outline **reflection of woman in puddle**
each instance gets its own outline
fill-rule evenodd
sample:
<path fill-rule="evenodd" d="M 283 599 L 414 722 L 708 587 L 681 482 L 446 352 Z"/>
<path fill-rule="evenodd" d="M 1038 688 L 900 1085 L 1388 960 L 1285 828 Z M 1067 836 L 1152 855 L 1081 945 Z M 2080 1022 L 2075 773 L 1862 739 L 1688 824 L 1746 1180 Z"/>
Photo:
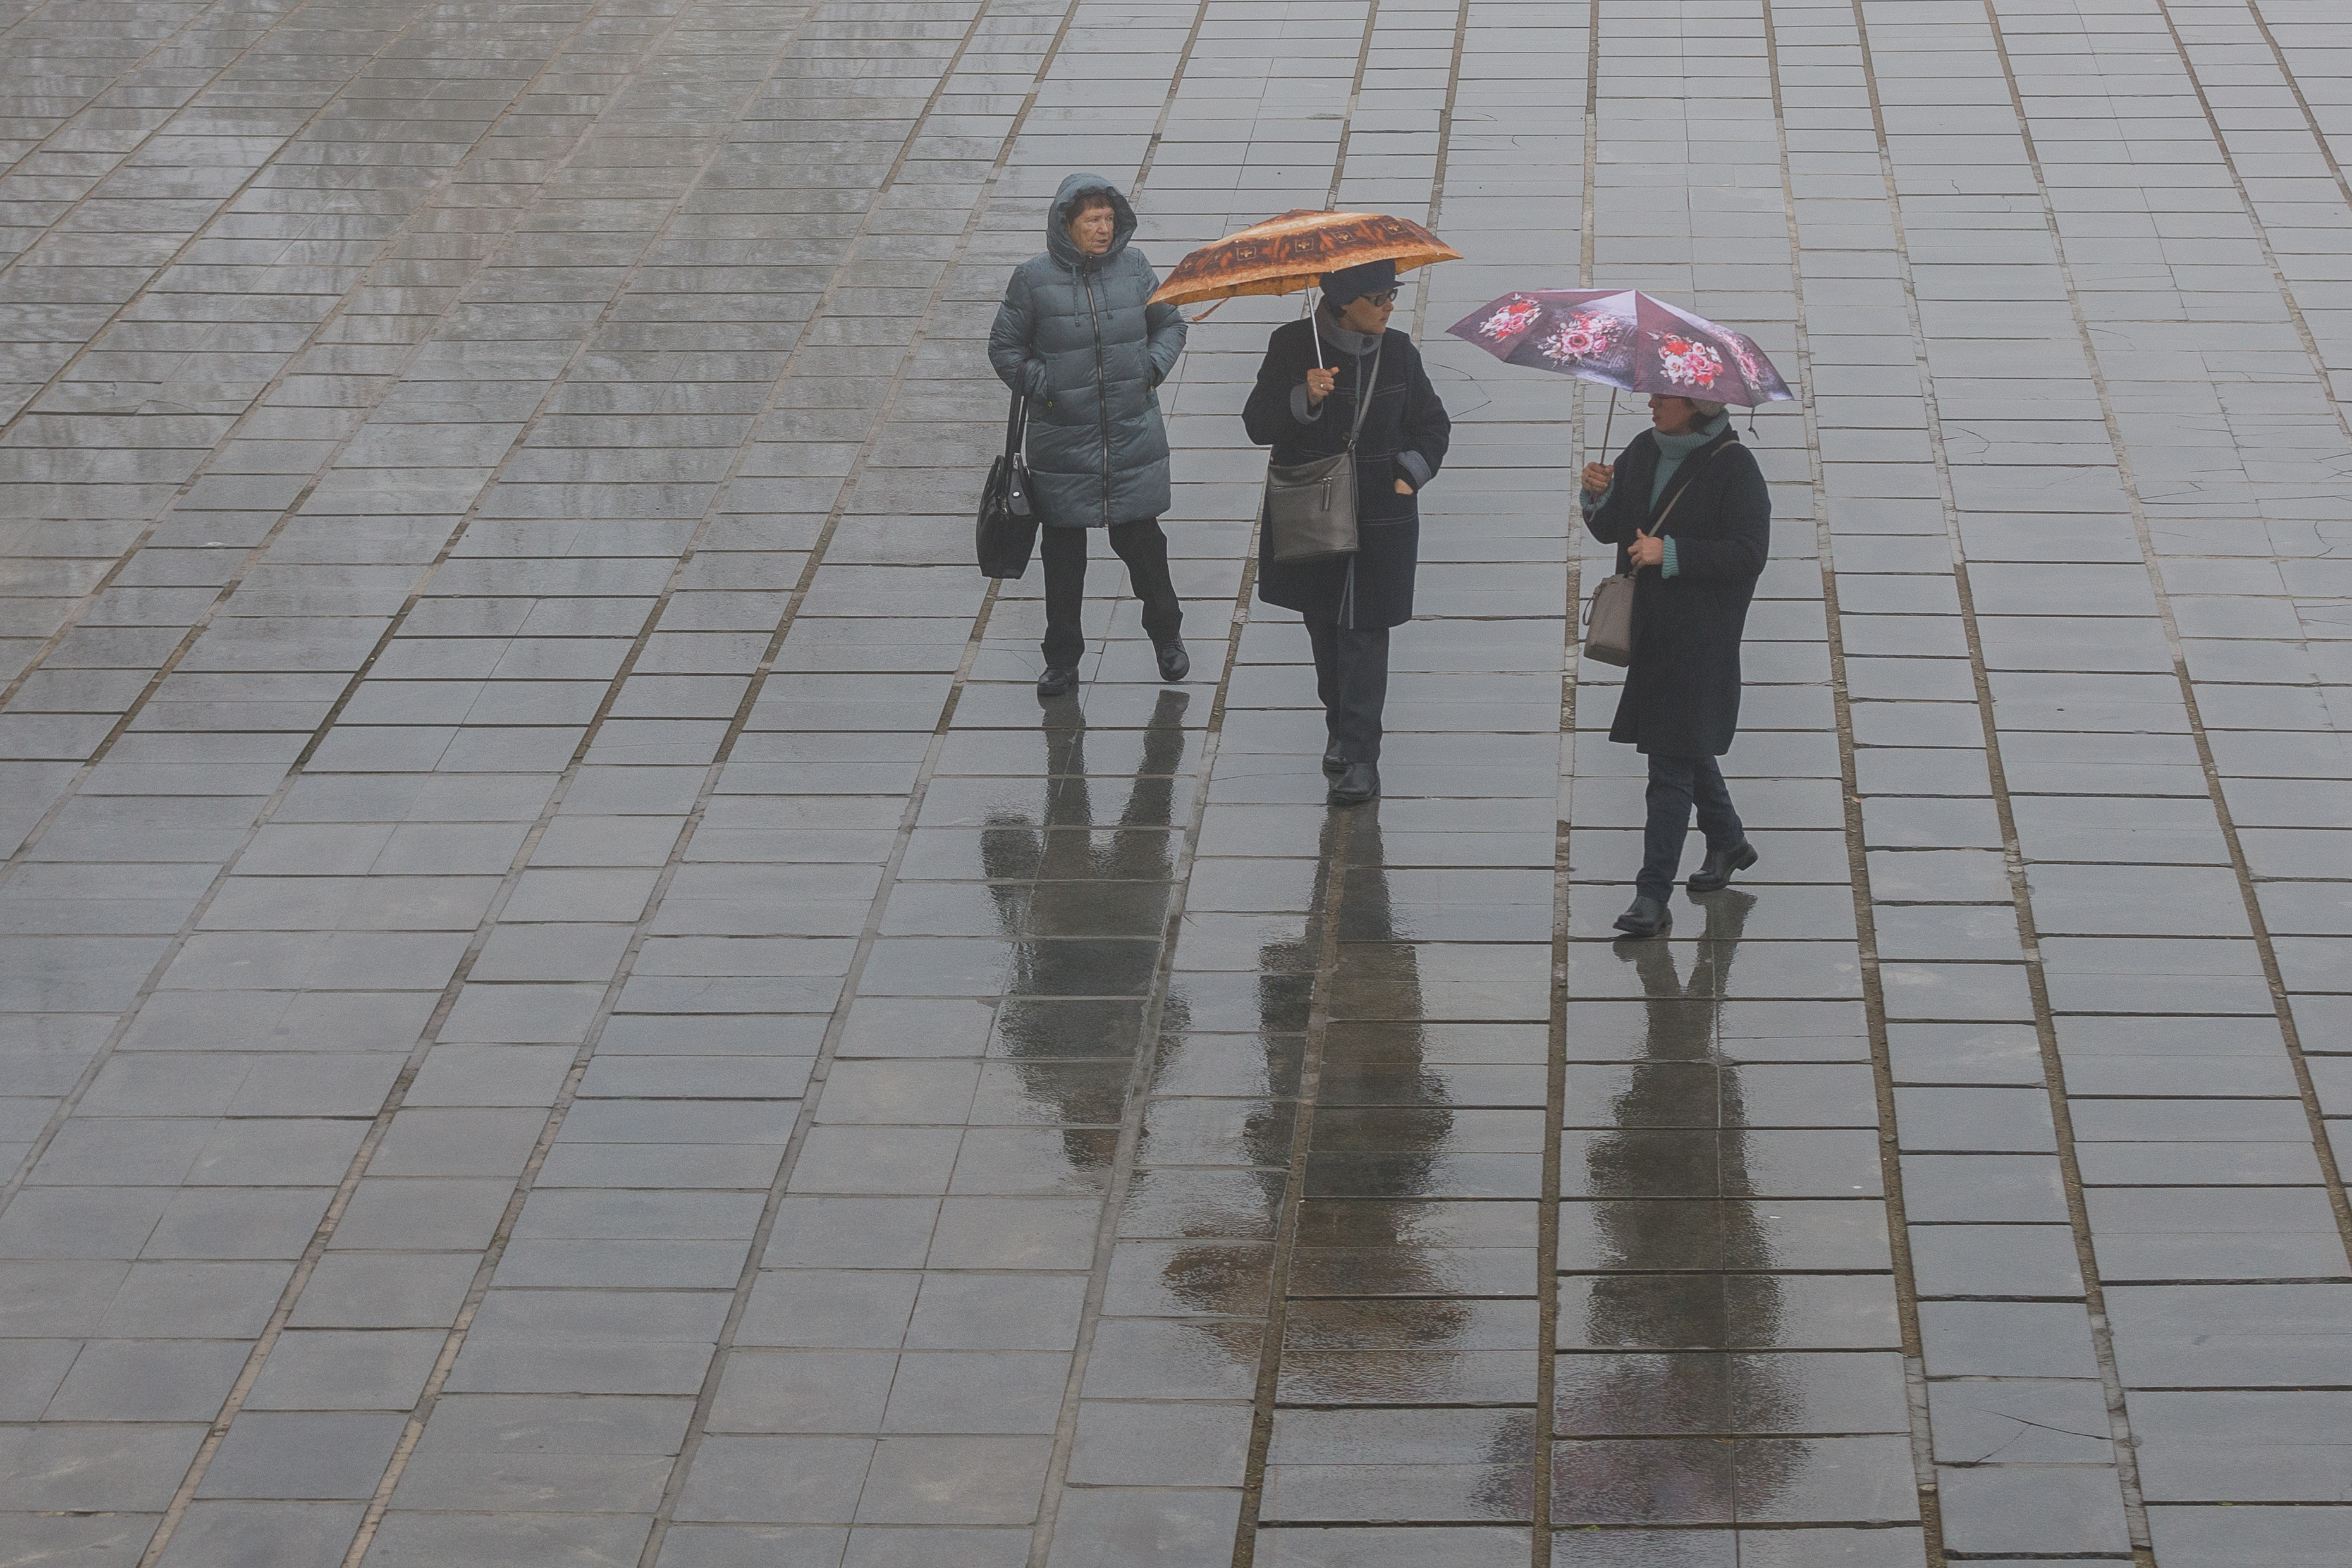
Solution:
<path fill-rule="evenodd" d="M 1277 1390 L 1281 1405 L 1391 1406 L 1461 1401 L 1478 1373 L 1445 1353 L 1478 1331 L 1489 1302 L 1464 1299 L 1455 1262 L 1424 1244 L 1435 1216 L 1425 1201 L 1444 1196 L 1444 1162 L 1455 1140 L 1445 1078 L 1427 1069 L 1424 1005 L 1414 946 L 1396 923 L 1376 803 L 1365 812 L 1325 819 L 1309 907 L 1299 937 L 1261 945 L 1257 976 L 1260 1040 L 1276 1086 L 1292 1081 L 1307 1038 L 1314 983 L 1334 914 L 1344 955 L 1328 985 L 1306 1196 L 1296 1234 Z M 1232 1238 L 1276 1237 L 1294 1133 L 1289 1105 L 1263 1101 L 1244 1129 L 1245 1155 L 1258 1169 L 1262 1206 L 1250 1213 L 1203 1213 L 1200 1246 L 1176 1248 L 1160 1273 L 1167 1294 L 1198 1312 L 1255 1320 L 1269 1312 L 1265 1268 L 1234 1268 Z M 1496 1413 L 1477 1500 L 1494 1519 L 1526 1519 L 1531 1498 L 1532 1430 L 1524 1415 Z M 1171 1037 L 1171 1049 L 1226 1049 L 1228 1039 L 1205 1036 L 1191 1044 Z M 1238 1352 L 1255 1335 L 1226 1336 L 1205 1321 L 1201 1331 Z"/>
<path fill-rule="evenodd" d="M 1043 1121 L 1065 1124 L 1065 1145 L 1075 1169 L 1107 1171 L 1136 1049 L 1145 1048 L 1139 1027 L 1158 967 L 1175 870 L 1174 814 L 1187 740 L 1182 725 L 1190 694 L 1162 690 L 1141 734 L 1141 757 L 1116 825 L 1096 822 L 1086 758 L 1087 726 L 1076 704 L 1063 700 L 1048 706 L 1041 723 L 1046 748 L 1047 796 L 1043 823 L 1016 813 L 992 814 L 982 834 L 981 859 L 1001 929 L 1013 945 L 1012 971 L 995 1034 Z M 1182 1027 L 1182 1000 L 1171 994 L 1162 1027 Z"/>
<path fill-rule="evenodd" d="M 1776 1430 L 1791 1396 L 1768 1350 L 1779 1340 L 1781 1304 L 1768 1237 L 1759 1221 L 1745 1164 L 1745 1117 L 1738 1069 L 1719 1050 L 1722 1002 L 1753 897 L 1730 891 L 1705 899 L 1706 920 L 1686 984 L 1678 977 L 1669 944 L 1651 942 L 1617 950 L 1642 980 L 1646 1024 L 1643 1054 L 1609 1107 L 1615 1127 L 1587 1145 L 1591 1224 L 1597 1241 L 1581 1342 L 1594 1356 L 1565 1358 L 1560 1370 L 1562 1436 L 1705 1437 Z M 1727 1521 L 1732 1516 L 1732 1448 L 1724 1443 L 1561 1442 L 1556 1519 L 1591 1523 Z M 1748 1498 L 1786 1484 L 1792 1471 L 1780 1448 L 1745 1449 L 1737 1483 Z M 1571 1071 L 1570 1125 L 1590 1124 L 1595 1109 L 1578 1100 Z M 1563 1349 L 1574 1346 L 1573 1330 L 1563 1323 Z"/>

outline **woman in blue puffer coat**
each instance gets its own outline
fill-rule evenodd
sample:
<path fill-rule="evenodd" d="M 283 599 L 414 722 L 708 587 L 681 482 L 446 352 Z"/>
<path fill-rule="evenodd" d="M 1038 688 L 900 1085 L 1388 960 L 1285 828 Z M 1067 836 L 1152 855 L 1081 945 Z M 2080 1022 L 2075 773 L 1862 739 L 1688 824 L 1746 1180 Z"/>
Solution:
<path fill-rule="evenodd" d="M 1159 281 L 1148 261 L 1128 247 L 1137 218 L 1123 195 L 1099 175 L 1076 173 L 1063 181 L 1047 219 L 1047 251 L 1015 268 L 990 334 L 989 359 L 1001 380 L 1030 400 L 1026 450 L 1033 501 L 1041 519 L 1046 619 L 1040 697 L 1062 696 L 1074 689 L 1086 641 L 1081 628 L 1087 529 L 1104 527 L 1113 550 L 1126 562 L 1163 680 L 1181 681 L 1191 669 L 1159 518 L 1171 503 L 1169 446 L 1155 389 L 1171 372 L 1185 341 L 1185 322 L 1174 306 L 1147 304 Z"/>

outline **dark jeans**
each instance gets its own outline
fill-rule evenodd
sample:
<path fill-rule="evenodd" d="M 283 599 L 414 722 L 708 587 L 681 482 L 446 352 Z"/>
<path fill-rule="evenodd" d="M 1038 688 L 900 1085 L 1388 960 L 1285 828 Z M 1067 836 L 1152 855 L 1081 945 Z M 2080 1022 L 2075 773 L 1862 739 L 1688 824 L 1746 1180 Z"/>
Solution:
<path fill-rule="evenodd" d="M 1047 667 L 1056 668 L 1075 668 L 1086 649 L 1082 616 L 1089 529 L 1047 525 L 1040 529 L 1040 553 L 1043 558 L 1046 623 L 1043 651 Z M 1178 638 L 1182 616 L 1168 563 L 1166 540 L 1155 518 L 1106 528 L 1111 548 L 1126 563 L 1134 593 L 1142 605 L 1142 625 L 1156 648 Z"/>
<path fill-rule="evenodd" d="M 1318 696 L 1325 710 L 1329 738 L 1339 745 L 1340 756 L 1346 761 L 1376 763 L 1380 758 L 1382 732 L 1381 718 L 1387 688 L 1390 637 L 1389 629 L 1352 630 L 1310 616 L 1305 618 L 1315 658 Z"/>
<path fill-rule="evenodd" d="M 1744 829 L 1715 757 L 1650 756 L 1644 861 L 1636 880 L 1636 893 L 1664 900 L 1675 881 L 1694 807 L 1709 849 L 1733 849 L 1744 840 Z"/>

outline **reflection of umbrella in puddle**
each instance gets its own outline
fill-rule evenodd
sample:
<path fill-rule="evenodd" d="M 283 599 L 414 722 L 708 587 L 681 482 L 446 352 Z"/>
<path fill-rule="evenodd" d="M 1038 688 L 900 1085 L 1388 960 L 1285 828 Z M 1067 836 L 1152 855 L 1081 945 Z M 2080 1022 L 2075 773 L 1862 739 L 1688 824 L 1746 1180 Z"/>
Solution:
<path fill-rule="evenodd" d="M 1753 896 L 1730 890 L 1706 899 L 1706 921 L 1686 984 L 1676 973 L 1670 943 L 1620 943 L 1617 955 L 1635 967 L 1644 994 L 1644 1050 L 1610 1105 L 1615 1126 L 1587 1145 L 1591 1224 L 1599 1245 L 1585 1305 L 1583 1344 L 1597 1353 L 1560 1363 L 1562 1433 L 1656 1434 L 1635 1440 L 1561 1441 L 1554 1517 L 1564 1523 L 1675 1522 L 1729 1518 L 1731 1447 L 1713 1436 L 1733 1427 L 1735 1397 L 1750 1429 L 1769 1429 L 1792 1399 L 1770 1357 L 1742 1355 L 1780 1339 L 1781 1304 L 1768 1238 L 1748 1192 L 1740 1079 L 1717 1048 L 1723 998 Z M 1743 1457 L 1739 1489 L 1747 1495 L 1777 1491 L 1794 1475 L 1794 1456 L 1770 1446 Z"/>

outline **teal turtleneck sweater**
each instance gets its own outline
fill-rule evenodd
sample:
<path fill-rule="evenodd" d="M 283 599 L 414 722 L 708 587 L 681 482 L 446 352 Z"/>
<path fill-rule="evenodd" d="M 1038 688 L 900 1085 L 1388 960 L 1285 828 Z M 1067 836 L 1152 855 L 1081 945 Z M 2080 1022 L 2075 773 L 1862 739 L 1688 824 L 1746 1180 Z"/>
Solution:
<path fill-rule="evenodd" d="M 1671 436 L 1654 431 L 1651 433 L 1661 453 L 1649 501 L 1654 508 L 1664 494 L 1668 483 L 1685 458 L 1719 435 L 1729 424 L 1730 416 L 1727 409 L 1724 414 L 1700 421 L 1689 433 Z"/>
<path fill-rule="evenodd" d="M 1702 420 L 1687 434 L 1667 435 L 1653 430 L 1652 437 L 1661 452 L 1654 480 L 1650 504 L 1654 509 L 1677 468 L 1692 454 L 1721 434 L 1731 422 L 1728 409 L 1723 414 Z M 1660 565 L 1663 577 L 1678 575 L 1678 562 L 1673 538 L 1664 539 L 1664 558 Z M 1613 484 L 1598 497 L 1582 497 L 1584 516 L 1591 518 L 1613 492 Z"/>

